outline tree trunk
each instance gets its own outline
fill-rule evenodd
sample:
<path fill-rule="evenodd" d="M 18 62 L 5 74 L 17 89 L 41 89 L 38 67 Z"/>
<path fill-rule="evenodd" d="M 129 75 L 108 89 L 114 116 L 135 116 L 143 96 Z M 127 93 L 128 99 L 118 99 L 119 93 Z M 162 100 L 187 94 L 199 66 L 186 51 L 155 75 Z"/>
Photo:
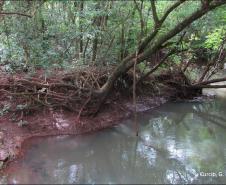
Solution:
<path fill-rule="evenodd" d="M 182 22 L 178 23 L 175 27 L 170 30 L 156 39 L 154 36 L 148 43 L 143 43 L 148 41 L 145 38 L 144 41 L 140 44 L 146 46 L 141 53 L 138 54 L 137 59 L 137 64 L 141 63 L 143 61 L 158 51 L 164 43 L 172 38 L 179 33 L 196 20 L 200 18 L 207 13 L 212 10 L 224 4 L 226 4 L 226 0 L 221 0 L 223 1 L 212 1 L 212 3 L 207 7 L 202 7 L 194 12 L 189 16 L 185 18 Z M 121 75 L 125 73 L 133 66 L 135 61 L 136 61 L 135 53 L 134 53 L 124 59 L 116 68 L 110 76 L 107 81 L 98 92 L 102 97 L 102 99 L 106 99 L 106 98 L 113 87 L 113 86 L 115 82 Z M 152 41 L 152 45 L 148 47 L 147 47 L 150 42 L 151 40 Z M 151 33 L 148 37 L 150 37 Z"/>
<path fill-rule="evenodd" d="M 83 12 L 84 5 L 84 1 L 81 1 L 80 4 L 80 8 L 79 12 L 80 10 L 79 21 L 79 26 L 80 36 L 79 40 L 80 46 L 80 54 L 84 53 L 83 52 L 83 29 L 82 24 L 83 26 L 82 20 L 82 16 L 81 15 Z"/>
<path fill-rule="evenodd" d="M 95 64 L 97 55 L 98 45 L 98 33 L 95 33 L 95 34 L 92 47 L 92 63 Z M 99 29 L 101 21 L 101 17 L 99 16 L 95 16 L 93 22 L 93 26 L 97 29 Z M 96 8 L 96 10 L 100 9 L 100 2 L 97 2 L 95 10 Z"/>
<path fill-rule="evenodd" d="M 121 45 L 120 43 L 121 47 L 120 51 L 120 55 L 119 59 L 122 60 L 123 60 L 124 56 L 125 46 L 125 30 L 124 23 L 122 23 L 121 28 L 121 40 L 120 38 L 121 42 Z"/>
<path fill-rule="evenodd" d="M 143 39 L 144 33 L 144 29 L 145 25 L 144 21 L 145 23 L 143 16 L 143 12 L 142 14 L 143 10 L 143 0 L 141 2 L 140 8 L 139 5 L 136 1 L 137 0 L 134 0 L 135 6 L 139 14 L 140 20 L 140 28 L 141 32 L 140 30 L 140 36 L 139 40 L 141 40 L 142 37 Z"/>

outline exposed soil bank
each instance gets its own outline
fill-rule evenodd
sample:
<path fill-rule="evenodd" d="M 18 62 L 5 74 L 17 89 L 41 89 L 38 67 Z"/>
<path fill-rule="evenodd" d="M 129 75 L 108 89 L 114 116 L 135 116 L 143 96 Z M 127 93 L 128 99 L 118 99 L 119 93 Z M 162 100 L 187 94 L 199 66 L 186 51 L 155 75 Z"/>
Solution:
<path fill-rule="evenodd" d="M 118 124 L 123 120 L 127 118 L 133 114 L 133 107 L 131 99 L 121 99 L 106 105 L 100 113 L 95 117 L 81 117 L 80 122 L 76 122 L 78 116 L 75 113 L 63 111 L 51 111 L 46 110 L 32 115 L 26 116 L 26 120 L 28 124 L 23 126 L 18 126 L 18 122 L 13 122 L 12 117 L 10 113 L 6 116 L 0 118 L 0 138 L 1 142 L 0 149 L 0 159 L 2 168 L 1 173 L 3 174 L 5 168 L 9 162 L 17 158 L 21 155 L 21 147 L 24 142 L 32 137 L 67 135 L 76 135 L 99 130 Z M 137 104 L 137 111 L 142 112 L 158 106 L 166 102 L 166 99 L 161 97 L 156 97 L 152 98 L 148 97 L 138 97 Z"/>
<path fill-rule="evenodd" d="M 0 116 L 0 131 L 0 176 L 5 170 L 8 163 L 22 155 L 21 149 L 24 142 L 32 137 L 67 135 L 76 135 L 99 130 L 118 124 L 124 119 L 132 116 L 134 110 L 130 91 L 126 93 L 122 85 L 125 81 L 130 88 L 132 78 L 128 74 L 124 81 L 116 84 L 112 96 L 102 104 L 100 112 L 95 117 L 85 114 L 80 117 L 80 112 L 73 111 L 69 111 L 60 105 L 56 110 L 48 106 L 41 107 L 33 111 L 29 111 L 28 115 L 25 111 L 15 111 L 18 106 L 24 105 L 32 99 L 35 99 L 34 105 L 42 104 L 46 105 L 46 97 L 49 96 L 47 101 L 54 103 L 58 100 L 61 105 L 65 105 L 65 100 L 69 105 L 71 100 L 67 98 L 71 94 L 81 92 L 70 87 L 76 88 L 71 85 L 71 77 L 76 82 L 85 75 L 80 71 L 82 74 L 75 78 L 75 73 L 66 77 L 62 74 L 55 75 L 47 81 L 43 77 L 42 72 L 37 74 L 31 78 L 23 78 L 27 74 L 16 74 L 16 79 L 6 75 L 0 76 L 0 82 L 2 86 L 0 97 Z M 168 72 L 160 75 L 154 78 L 147 79 L 146 83 L 140 86 L 138 90 L 137 97 L 136 107 L 137 112 L 143 112 L 163 104 L 170 99 L 182 99 L 191 98 L 201 94 L 200 90 L 187 89 L 182 86 L 191 84 L 183 72 Z M 81 99 L 80 94 L 74 94 L 74 98 L 77 98 L 73 105 L 78 110 L 82 108 L 88 97 Z M 9 112 L 5 114 L 4 110 L 9 102 L 14 106 L 14 112 Z M 95 75 L 99 77 L 99 84 L 103 83 L 107 80 L 107 75 L 100 77 L 100 73 L 96 71 Z M 99 97 L 90 103 L 95 107 L 99 104 L 94 103 L 99 101 Z M 84 74 L 89 74 L 89 71 Z M 24 96 L 30 94 L 32 95 L 26 96 Z M 91 106 L 88 110 L 92 108 Z M 70 80 L 68 81 L 69 76 Z"/>

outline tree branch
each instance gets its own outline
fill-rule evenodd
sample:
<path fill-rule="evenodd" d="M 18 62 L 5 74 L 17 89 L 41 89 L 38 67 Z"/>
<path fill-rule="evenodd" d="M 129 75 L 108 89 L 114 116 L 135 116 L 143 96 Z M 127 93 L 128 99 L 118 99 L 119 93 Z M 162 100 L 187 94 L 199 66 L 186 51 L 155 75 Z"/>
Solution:
<path fill-rule="evenodd" d="M 210 80 L 197 83 L 196 82 L 193 86 L 203 85 L 207 85 L 211 83 L 222 82 L 222 81 L 226 81 L 226 80 L 225 76 L 224 78 L 221 78 Z"/>
<path fill-rule="evenodd" d="M 16 12 L 0 12 L 0 15 L 14 15 L 25 16 L 31 18 L 32 18 L 32 16 L 27 14 Z"/>
<path fill-rule="evenodd" d="M 151 0 L 151 5 L 153 18 L 155 23 L 155 29 L 157 29 L 159 25 L 159 19 L 156 11 L 155 0 Z"/>
<path fill-rule="evenodd" d="M 226 85 L 195 85 L 187 87 L 193 89 L 197 89 L 210 88 L 215 88 L 213 89 L 220 88 L 226 88 Z"/>
<path fill-rule="evenodd" d="M 202 7 L 194 12 L 189 16 L 179 23 L 172 29 L 167 33 L 162 35 L 154 44 L 153 42 L 153 47 L 151 47 L 144 52 L 141 60 L 144 60 L 148 58 L 152 53 L 160 48 L 164 43 L 172 38 L 179 33 L 188 26 L 196 20 L 200 18 L 207 13 L 212 10 L 222 5 L 226 4 L 226 0 L 217 0 L 213 2 L 215 3 L 210 4 L 208 8 L 204 8 Z"/>
<path fill-rule="evenodd" d="M 185 2 L 185 0 L 179 0 L 179 1 L 175 3 L 168 9 L 167 10 L 164 15 L 159 21 L 158 19 L 158 24 L 157 28 L 155 25 L 154 31 L 148 36 L 143 40 L 139 47 L 139 53 L 143 52 L 144 50 L 150 42 L 151 41 L 154 39 L 163 23 L 164 23 L 165 20 L 172 11 L 177 8 L 177 7 Z M 151 3 L 153 3 L 152 0 L 151 1 Z M 156 11 L 156 10 L 157 9 L 153 10 Z M 153 9 L 153 4 L 152 7 Z M 155 9 L 155 4 L 154 7 Z M 156 15 L 157 17 L 157 12 Z M 153 16 L 154 18 L 154 13 Z"/>
<path fill-rule="evenodd" d="M 148 77 L 148 76 L 154 72 L 164 63 L 167 58 L 175 52 L 173 49 L 172 51 L 171 51 L 157 64 L 148 72 L 142 76 L 140 78 L 137 82 L 137 85 Z"/>
<path fill-rule="evenodd" d="M 137 84 L 138 84 L 144 80 L 151 74 L 157 70 L 162 64 L 164 64 L 167 59 L 167 58 L 176 53 L 180 53 L 185 51 L 187 50 L 183 50 L 177 51 L 176 47 L 175 49 L 174 47 L 172 50 L 167 53 L 164 57 L 165 58 L 162 58 L 160 62 L 154 66 L 151 70 L 142 76 L 140 78 L 137 82 Z"/>
<path fill-rule="evenodd" d="M 226 35 L 222 42 L 217 54 L 215 56 L 213 60 L 214 61 L 209 62 L 207 66 L 206 66 L 204 71 L 199 80 L 198 81 L 198 82 L 202 82 L 206 77 L 208 73 L 211 69 L 213 66 L 217 66 L 215 65 L 220 62 L 221 57 L 224 47 L 224 46 L 226 39 Z M 207 79 L 208 79 L 213 75 L 214 71 L 213 70 L 212 74 L 208 75 Z"/>
<path fill-rule="evenodd" d="M 180 0 L 178 1 L 172 5 L 172 6 L 168 8 L 163 16 L 160 21 L 162 23 L 163 23 L 171 12 L 186 1 L 187 0 Z"/>
<path fill-rule="evenodd" d="M 135 1 L 137 0 L 134 0 L 135 7 L 137 10 L 139 14 L 140 20 L 140 29 L 141 27 L 140 40 L 144 35 L 144 23 L 145 25 L 142 13 L 142 6 L 143 8 L 142 4 L 143 5 L 142 3 L 140 9 L 139 6 L 137 2 Z"/>

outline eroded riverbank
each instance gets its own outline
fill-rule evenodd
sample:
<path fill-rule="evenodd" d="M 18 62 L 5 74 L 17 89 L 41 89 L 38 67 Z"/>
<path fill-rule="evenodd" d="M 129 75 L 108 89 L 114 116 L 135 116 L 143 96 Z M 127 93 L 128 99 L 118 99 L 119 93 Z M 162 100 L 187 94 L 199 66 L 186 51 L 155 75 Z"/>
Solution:
<path fill-rule="evenodd" d="M 8 171 L 8 183 L 80 183 L 126 183 L 131 184 L 136 183 L 185 184 L 189 183 L 202 184 L 224 184 L 226 180 L 226 168 L 225 164 L 226 158 L 226 147 L 225 102 L 221 99 L 209 100 L 211 101 L 170 102 L 146 112 L 138 114 L 138 119 L 140 126 L 140 136 L 135 138 L 134 131 L 134 124 L 132 118 L 121 122 L 123 124 L 95 133 L 91 133 L 78 136 L 63 136 L 57 137 L 39 138 L 28 140 L 23 147 L 24 155 L 18 160 L 9 165 Z"/>
<path fill-rule="evenodd" d="M 0 128 L 1 144 L 0 148 L 1 174 L 4 170 L 8 163 L 16 159 L 22 155 L 21 148 L 24 142 L 29 139 L 35 137 L 69 135 L 78 135 L 95 131 L 113 126 L 119 124 L 123 120 L 132 116 L 134 110 L 131 96 L 123 96 L 119 94 L 119 97 L 116 92 L 112 99 L 106 102 L 97 116 L 82 116 L 78 120 L 78 114 L 61 109 L 57 109 L 55 110 L 46 108 L 40 109 L 38 111 L 32 112 L 28 115 L 23 115 L 23 111 L 21 111 L 21 115 L 15 119 L 13 111 L 0 117 Z M 143 112 L 149 110 L 165 103 L 165 102 L 173 97 L 173 99 L 178 98 L 179 94 L 183 97 L 193 97 L 194 95 L 182 90 L 175 91 L 175 87 L 170 89 L 168 86 L 161 86 L 158 90 L 158 92 L 152 92 L 150 89 L 146 91 L 151 91 L 152 96 L 144 96 L 138 95 L 137 100 L 137 112 Z M 5 96 L 1 95 L 1 102 L 4 106 L 8 103 Z M 163 75 L 164 78 L 172 77 L 172 73 Z"/>
<path fill-rule="evenodd" d="M 7 164 L 11 161 L 17 158 L 21 155 L 21 148 L 24 141 L 30 138 L 35 137 L 48 136 L 71 135 L 75 135 L 82 134 L 95 131 L 109 127 L 118 124 L 122 120 L 127 118 L 133 114 L 132 100 L 125 99 L 114 103 L 106 107 L 98 116 L 94 117 L 81 117 L 80 121 L 76 122 L 78 116 L 73 113 L 63 111 L 44 111 L 37 114 L 26 117 L 27 125 L 19 126 L 18 127 L 18 123 L 13 121 L 10 114 L 6 116 L 0 118 L 0 125 L 2 137 L 2 141 L 0 149 L 0 159 L 2 163 L 2 168 L 1 173 L 3 174 L 4 169 Z M 137 107 L 137 111 L 142 112 L 158 106 L 166 102 L 166 99 L 161 97 L 150 98 L 146 97 L 146 98 L 138 98 Z"/>

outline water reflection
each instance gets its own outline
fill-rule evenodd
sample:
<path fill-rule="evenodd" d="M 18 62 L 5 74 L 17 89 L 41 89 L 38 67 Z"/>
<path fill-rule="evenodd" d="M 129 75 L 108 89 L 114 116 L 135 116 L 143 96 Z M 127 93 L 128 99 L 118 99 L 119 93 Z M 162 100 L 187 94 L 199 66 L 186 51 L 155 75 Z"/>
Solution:
<path fill-rule="evenodd" d="M 139 114 L 140 130 L 140 138 L 134 136 L 132 121 L 128 120 L 126 124 L 99 132 L 95 134 L 75 137 L 60 137 L 44 139 L 36 139 L 32 141 L 32 146 L 23 159 L 16 163 L 12 164 L 10 168 L 13 170 L 8 179 L 9 183 L 89 183 L 93 184 L 98 183 L 161 183 L 216 183 L 221 184 L 226 182 L 226 177 L 200 176 L 200 172 L 222 172 L 226 174 L 226 129 L 226 104 L 220 100 L 203 103 L 169 103 L 160 108 L 144 114 Z"/>

